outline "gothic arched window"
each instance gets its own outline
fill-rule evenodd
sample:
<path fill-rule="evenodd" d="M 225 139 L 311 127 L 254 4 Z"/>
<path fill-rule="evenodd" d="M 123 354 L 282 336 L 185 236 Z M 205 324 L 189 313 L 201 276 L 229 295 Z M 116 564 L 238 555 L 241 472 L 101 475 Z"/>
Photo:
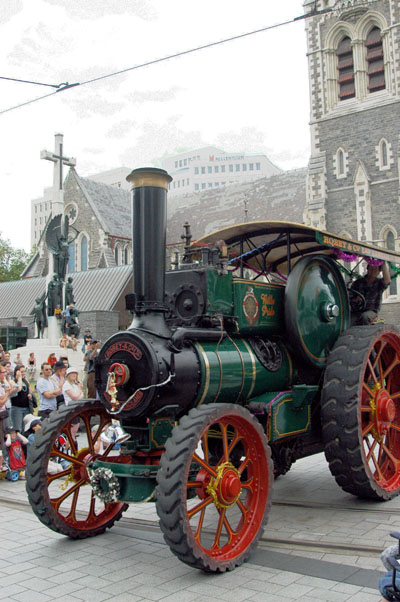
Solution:
<path fill-rule="evenodd" d="M 70 273 L 75 271 L 75 243 L 71 243 L 68 249 L 69 253 L 68 268 L 68 272 Z"/>
<path fill-rule="evenodd" d="M 339 148 L 337 158 L 338 156 L 338 175 L 344 175 L 345 170 L 344 167 L 344 154 L 342 149 L 340 149 Z"/>
<path fill-rule="evenodd" d="M 386 141 L 382 139 L 380 146 L 380 151 L 381 166 L 384 167 L 388 167 L 389 163 L 388 162 L 388 145 Z"/>
<path fill-rule="evenodd" d="M 80 267 L 81 271 L 84 271 L 88 269 L 88 242 L 87 238 L 84 234 L 81 239 L 80 246 L 80 261 L 81 265 Z"/>
<path fill-rule="evenodd" d="M 339 100 L 345 100 L 355 96 L 354 64 L 353 55 L 353 51 L 350 38 L 347 36 L 342 39 L 337 48 L 338 70 L 339 96 Z"/>
<path fill-rule="evenodd" d="M 127 246 L 124 250 L 124 264 L 127 265 L 128 263 L 128 250 Z"/>
<path fill-rule="evenodd" d="M 369 92 L 374 92 L 380 90 L 385 89 L 384 60 L 383 47 L 381 33 L 380 29 L 376 26 L 371 29 L 368 35 L 365 43 L 367 52 L 366 57 L 368 68 L 368 88 Z"/>
<path fill-rule="evenodd" d="M 119 249 L 118 245 L 116 245 L 114 251 L 114 255 L 115 263 L 118 267 L 119 263 Z"/>

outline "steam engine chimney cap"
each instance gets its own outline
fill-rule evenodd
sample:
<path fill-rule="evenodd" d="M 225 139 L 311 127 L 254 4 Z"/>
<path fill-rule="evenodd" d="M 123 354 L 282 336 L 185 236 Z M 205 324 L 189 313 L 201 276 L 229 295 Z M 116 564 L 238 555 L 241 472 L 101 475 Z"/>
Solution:
<path fill-rule="evenodd" d="M 164 170 L 156 168 L 139 168 L 132 171 L 125 179 L 132 184 L 132 189 L 142 187 L 153 187 L 162 188 L 168 191 L 168 184 L 172 181 L 172 177 Z"/>

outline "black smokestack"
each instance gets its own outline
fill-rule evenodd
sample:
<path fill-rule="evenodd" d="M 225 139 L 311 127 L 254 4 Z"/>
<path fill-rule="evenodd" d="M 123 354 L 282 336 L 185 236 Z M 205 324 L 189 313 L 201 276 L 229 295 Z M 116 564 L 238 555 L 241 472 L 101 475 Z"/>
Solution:
<path fill-rule="evenodd" d="M 137 319 L 141 326 L 150 327 L 145 315 L 157 313 L 164 323 L 163 315 L 165 311 L 164 300 L 165 278 L 165 257 L 167 213 L 167 196 L 168 184 L 172 179 L 166 171 L 155 168 L 141 168 L 132 171 L 126 179 L 132 184 L 132 218 L 133 222 L 132 237 L 133 261 L 133 287 L 134 295 L 132 308 L 136 315 L 135 326 L 138 327 Z"/>

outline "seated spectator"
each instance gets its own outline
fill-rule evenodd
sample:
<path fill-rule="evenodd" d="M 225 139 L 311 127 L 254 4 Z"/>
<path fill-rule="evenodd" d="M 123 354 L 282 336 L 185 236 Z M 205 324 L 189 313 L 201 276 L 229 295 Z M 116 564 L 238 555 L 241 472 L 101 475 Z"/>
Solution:
<path fill-rule="evenodd" d="M 55 316 L 57 320 L 61 320 L 62 316 L 62 311 L 60 305 L 58 304 L 54 310 L 54 316 Z"/>
<path fill-rule="evenodd" d="M 28 442 L 27 447 L 28 452 L 34 440 L 35 433 L 39 430 L 42 426 L 41 420 L 36 416 L 29 414 L 24 419 L 24 433 L 27 438 Z"/>
<path fill-rule="evenodd" d="M 79 343 L 79 340 L 75 338 L 75 335 L 71 333 L 70 338 L 67 346 L 75 351 L 77 350 L 77 347 Z"/>
<path fill-rule="evenodd" d="M 65 350 L 69 345 L 69 339 L 66 333 L 64 333 L 61 338 L 59 342 L 60 347 L 64 348 Z"/>
<path fill-rule="evenodd" d="M 14 359 L 14 362 L 16 366 L 22 366 L 23 364 L 23 363 L 20 352 L 17 352 L 17 353 Z"/>
<path fill-rule="evenodd" d="M 33 380 L 35 379 L 36 371 L 36 359 L 33 351 L 29 355 L 27 363 L 27 370 L 28 378 L 29 380 Z"/>
<path fill-rule="evenodd" d="M 50 355 L 48 357 L 47 363 L 50 364 L 50 365 L 52 369 L 57 360 L 56 354 L 54 353 L 50 353 Z"/>

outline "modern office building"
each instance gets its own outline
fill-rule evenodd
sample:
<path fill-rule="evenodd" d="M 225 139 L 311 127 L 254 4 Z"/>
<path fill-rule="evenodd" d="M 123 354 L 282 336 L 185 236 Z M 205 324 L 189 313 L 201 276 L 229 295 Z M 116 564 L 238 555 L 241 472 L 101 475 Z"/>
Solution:
<path fill-rule="evenodd" d="M 248 155 L 243 153 L 229 153 L 213 146 L 210 146 L 166 158 L 162 161 L 162 166 L 173 178 L 169 188 L 171 196 L 203 191 L 256 180 L 265 177 L 269 177 L 281 173 L 281 169 L 276 166 L 263 154 Z"/>

